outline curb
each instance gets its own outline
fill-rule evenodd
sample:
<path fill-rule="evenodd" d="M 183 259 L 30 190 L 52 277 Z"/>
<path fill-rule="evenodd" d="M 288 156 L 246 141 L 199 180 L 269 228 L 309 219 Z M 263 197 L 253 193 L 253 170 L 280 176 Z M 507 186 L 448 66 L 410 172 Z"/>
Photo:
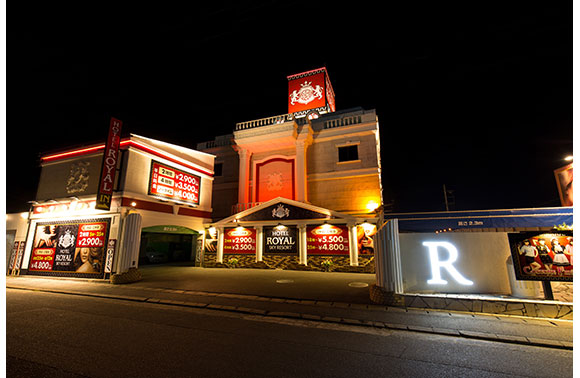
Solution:
<path fill-rule="evenodd" d="M 102 298 L 164 305 L 232 312 L 267 317 L 289 319 L 299 319 L 309 321 L 329 323 L 401 331 L 424 333 L 455 337 L 522 345 L 543 347 L 568 350 L 573 350 L 572 342 L 498 334 L 442 328 L 438 328 L 410 325 L 385 323 L 385 322 L 323 316 L 291 312 L 273 311 L 243 307 L 193 302 L 162 299 L 147 297 L 118 295 L 69 291 L 55 289 L 31 288 L 6 285 L 6 289 L 10 289 L 90 297 Z M 207 296 L 217 296 L 220 294 L 213 294 Z M 240 298 L 241 295 L 234 295 Z"/>

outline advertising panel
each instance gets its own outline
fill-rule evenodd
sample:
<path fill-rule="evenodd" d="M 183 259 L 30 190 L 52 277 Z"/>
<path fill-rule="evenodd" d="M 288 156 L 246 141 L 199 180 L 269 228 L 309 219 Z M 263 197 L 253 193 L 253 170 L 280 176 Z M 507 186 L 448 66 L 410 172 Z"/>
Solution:
<path fill-rule="evenodd" d="M 325 79 L 325 71 L 321 71 L 319 72 L 308 75 L 304 74 L 293 75 L 288 78 L 288 113 L 294 113 L 302 111 L 326 106 L 325 89 L 326 80 Z"/>
<path fill-rule="evenodd" d="M 256 229 L 253 228 L 237 227 L 235 228 L 226 228 L 224 231 L 224 237 L 223 254 L 256 254 Z"/>
<path fill-rule="evenodd" d="M 270 227 L 263 227 L 264 239 L 264 254 L 298 254 L 298 231 L 296 227 L 289 227 L 281 225 L 280 226 Z"/>
<path fill-rule="evenodd" d="M 121 134 L 122 121 L 114 118 L 111 118 L 107 142 L 104 152 L 100 178 L 95 208 L 103 210 L 110 210 L 117 164 L 119 157 L 120 134 Z"/>
<path fill-rule="evenodd" d="M 573 165 L 572 163 L 565 166 L 554 171 L 555 177 L 562 206 L 573 206 Z"/>
<path fill-rule="evenodd" d="M 148 194 L 169 199 L 196 205 L 199 205 L 200 197 L 200 177 L 154 161 L 152 161 L 149 187 Z"/>
<path fill-rule="evenodd" d="M 42 272 L 59 272 L 61 276 L 70 273 L 81 273 L 91 275 L 102 275 L 104 270 L 106 244 L 109 228 L 110 219 L 83 219 L 71 221 L 60 221 L 41 223 L 36 226 L 32 252 L 28 268 L 30 274 L 36 274 Z"/>
<path fill-rule="evenodd" d="M 218 232 L 217 228 L 213 227 L 212 227 L 205 229 L 204 238 L 204 253 L 214 253 L 214 255 L 217 251 L 218 239 Z"/>
<path fill-rule="evenodd" d="M 359 255 L 374 255 L 374 248 L 373 235 L 375 235 L 377 229 L 375 225 L 369 223 L 365 223 L 361 225 L 357 225 L 357 237 L 358 251 Z"/>
<path fill-rule="evenodd" d="M 349 241 L 348 226 L 325 224 L 320 226 L 307 226 L 307 255 L 349 255 Z"/>
<path fill-rule="evenodd" d="M 516 277 L 519 280 L 558 281 L 573 281 L 573 235 L 571 231 L 560 231 L 553 233 L 546 233 L 540 234 L 536 232 L 528 232 L 508 235 Z"/>

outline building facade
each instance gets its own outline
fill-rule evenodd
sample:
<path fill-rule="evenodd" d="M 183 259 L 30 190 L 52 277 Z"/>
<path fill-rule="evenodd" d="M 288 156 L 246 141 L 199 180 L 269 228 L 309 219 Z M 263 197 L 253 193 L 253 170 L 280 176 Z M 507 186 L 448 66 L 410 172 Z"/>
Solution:
<path fill-rule="evenodd" d="M 28 214 L 21 217 L 27 219 L 26 232 L 22 232 L 22 224 L 13 223 L 19 230 L 14 230 L 14 245 L 8 265 L 9 272 L 49 276 L 68 276 L 90 278 L 106 278 L 115 273 L 123 273 L 141 263 L 171 261 L 191 261 L 200 259 L 201 245 L 197 241 L 204 229 L 204 223 L 210 222 L 212 217 L 211 203 L 214 156 L 201 152 L 132 134 L 128 139 L 120 140 L 115 173 L 111 174 L 112 186 L 112 197 L 110 209 L 102 210 L 96 208 L 100 176 L 104 173 L 103 162 L 105 145 L 95 145 L 42 156 L 40 179 L 36 197 Z"/>
<path fill-rule="evenodd" d="M 224 256 L 239 264 L 242 260 L 247 267 L 259 262 L 269 267 L 295 268 L 299 265 L 321 268 L 320 262 L 334 258 L 333 266 L 342 269 L 359 266 L 360 260 L 367 264 L 372 262 L 371 247 L 363 249 L 370 255 L 363 258 L 357 230 L 371 243 L 370 226 L 376 224 L 376 214 L 383 204 L 382 193 L 379 124 L 375 110 L 356 108 L 336 112 L 332 87 L 325 68 L 288 76 L 288 114 L 237 123 L 232 134 L 218 136 L 214 140 L 198 144 L 197 149 L 216 156 L 213 192 L 213 221 L 206 239 L 205 261 L 209 264 L 224 264 Z M 345 242 L 326 246 L 325 253 L 318 250 L 316 236 L 324 234 L 323 229 Z M 274 238 L 277 234 L 290 236 L 285 254 L 266 243 L 280 240 Z M 236 241 L 235 233 L 246 234 L 247 245 L 229 246 L 228 242 Z M 231 252 L 237 248 L 252 252 L 237 255 Z M 311 233 L 313 227 L 323 226 L 323 221 L 327 226 Z"/>

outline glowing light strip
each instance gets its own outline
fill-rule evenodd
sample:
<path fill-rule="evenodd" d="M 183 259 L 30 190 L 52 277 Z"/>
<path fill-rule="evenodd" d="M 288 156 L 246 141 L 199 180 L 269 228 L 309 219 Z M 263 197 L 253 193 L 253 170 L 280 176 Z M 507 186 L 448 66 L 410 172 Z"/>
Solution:
<path fill-rule="evenodd" d="M 135 141 L 128 139 L 120 141 L 120 147 L 127 147 L 125 146 L 133 147 L 162 158 L 190 169 L 208 176 L 213 177 L 213 173 L 204 170 L 187 163 L 181 161 L 170 157 L 156 150 Z M 46 156 L 41 158 L 41 161 L 45 162 L 50 161 L 78 156 L 101 150 L 105 148 L 105 144 L 89 147 Z"/>

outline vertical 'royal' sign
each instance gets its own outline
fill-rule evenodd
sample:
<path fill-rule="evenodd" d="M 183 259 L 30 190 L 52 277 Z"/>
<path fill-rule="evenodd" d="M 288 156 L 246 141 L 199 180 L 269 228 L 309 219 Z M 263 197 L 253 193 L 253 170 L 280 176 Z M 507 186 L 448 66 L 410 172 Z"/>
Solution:
<path fill-rule="evenodd" d="M 104 153 L 101 173 L 95 208 L 103 210 L 110 210 L 113 193 L 114 182 L 116 173 L 116 169 L 119 158 L 119 150 L 122 121 L 112 117 L 110 123 L 108 138 Z"/>

